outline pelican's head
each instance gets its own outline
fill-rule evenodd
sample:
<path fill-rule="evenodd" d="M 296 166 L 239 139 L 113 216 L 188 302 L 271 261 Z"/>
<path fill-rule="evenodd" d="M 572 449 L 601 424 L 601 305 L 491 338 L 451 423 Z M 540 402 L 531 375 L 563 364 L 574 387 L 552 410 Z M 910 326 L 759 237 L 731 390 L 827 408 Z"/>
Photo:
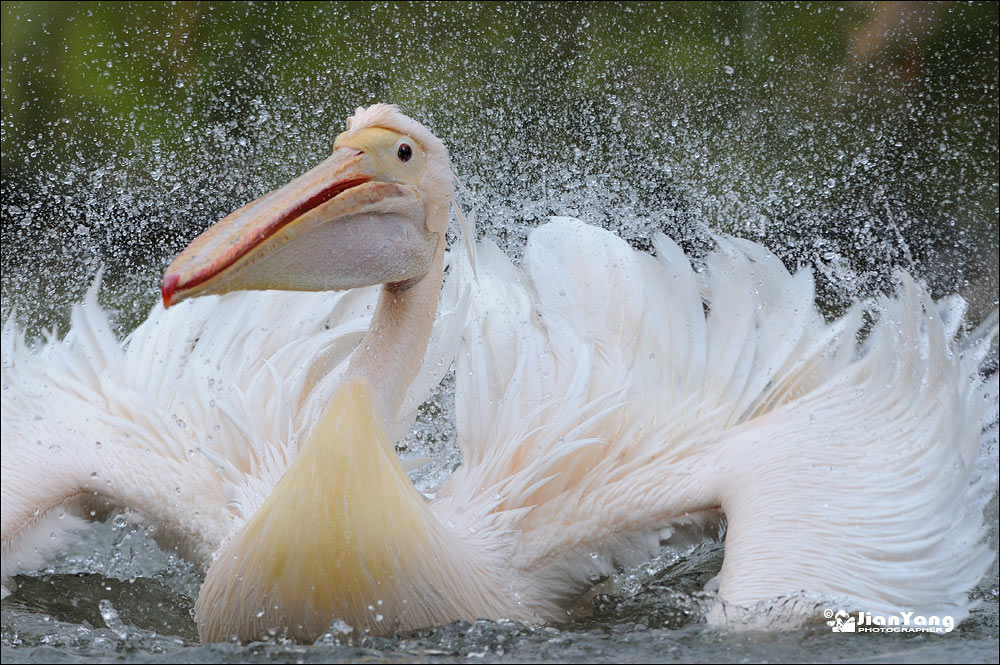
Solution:
<path fill-rule="evenodd" d="M 190 297 L 240 290 L 278 289 L 308 291 L 345 289 L 383 283 L 406 284 L 421 278 L 429 269 L 444 238 L 453 186 L 449 158 L 445 145 L 420 124 L 401 114 L 395 106 L 380 104 L 358 110 L 347 122 L 347 130 L 336 138 L 332 156 L 283 187 L 238 209 L 199 235 L 167 268 L 161 288 L 165 307 Z"/>

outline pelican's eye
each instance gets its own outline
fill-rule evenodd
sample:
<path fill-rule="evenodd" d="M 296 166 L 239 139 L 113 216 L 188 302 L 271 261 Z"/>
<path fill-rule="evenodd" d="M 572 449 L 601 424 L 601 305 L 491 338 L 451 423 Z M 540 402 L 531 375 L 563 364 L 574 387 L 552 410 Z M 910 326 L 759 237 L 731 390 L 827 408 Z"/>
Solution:
<path fill-rule="evenodd" d="M 412 149 L 410 145 L 404 143 L 399 146 L 397 153 L 398 158 L 403 162 L 407 162 L 411 158 L 412 154 Z"/>

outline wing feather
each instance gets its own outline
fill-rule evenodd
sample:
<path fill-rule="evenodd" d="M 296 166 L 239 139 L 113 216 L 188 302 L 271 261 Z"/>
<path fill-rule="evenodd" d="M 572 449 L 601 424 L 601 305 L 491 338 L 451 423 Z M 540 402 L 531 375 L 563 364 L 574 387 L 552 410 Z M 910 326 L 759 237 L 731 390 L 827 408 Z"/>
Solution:
<path fill-rule="evenodd" d="M 723 509 L 730 524 L 720 590 L 724 609 L 715 620 L 735 621 L 733 607 L 799 592 L 869 603 L 857 609 L 916 608 L 966 612 L 965 593 L 988 567 L 993 554 L 978 542 L 983 534 L 981 507 L 991 481 L 974 471 L 984 425 L 996 408 L 996 391 L 977 377 L 977 358 L 960 359 L 953 348 L 962 306 L 956 299 L 937 305 L 909 278 L 901 274 L 899 294 L 855 307 L 829 325 L 815 308 L 812 276 L 803 270 L 792 276 L 772 253 L 749 241 L 720 237 L 702 272 L 695 272 L 678 247 L 662 236 L 655 239 L 656 258 L 636 252 L 615 236 L 572 219 L 557 219 L 531 233 L 521 270 L 488 243 L 480 254 L 467 327 L 460 346 L 456 375 L 458 430 L 465 462 L 442 488 L 436 510 L 447 522 L 495 535 L 497 548 L 504 547 L 503 533 L 518 533 L 509 553 L 520 591 L 556 616 L 574 596 L 619 565 L 642 561 L 679 525 Z M 833 574 L 847 557 L 855 562 L 850 576 Z M 866 313 L 879 319 L 860 344 Z"/>
<path fill-rule="evenodd" d="M 157 304 L 145 322 L 119 342 L 97 300 L 98 280 L 74 311 L 68 335 L 31 347 L 11 319 L 4 323 L 2 336 L 3 494 L 2 536 L 4 585 L 16 573 L 32 569 L 64 544 L 49 535 L 57 524 L 64 536 L 80 529 L 85 519 L 100 518 L 112 510 L 131 509 L 156 526 L 159 541 L 203 565 L 264 500 L 284 473 L 335 387 L 352 351 L 368 326 L 378 292 L 374 287 L 339 293 L 242 292 L 187 301 L 167 311 Z M 449 367 L 461 327 L 452 322 L 463 317 L 468 298 L 458 297 L 450 309 L 442 310 L 419 375 L 407 395 L 395 430 L 408 431 L 418 407 Z"/>

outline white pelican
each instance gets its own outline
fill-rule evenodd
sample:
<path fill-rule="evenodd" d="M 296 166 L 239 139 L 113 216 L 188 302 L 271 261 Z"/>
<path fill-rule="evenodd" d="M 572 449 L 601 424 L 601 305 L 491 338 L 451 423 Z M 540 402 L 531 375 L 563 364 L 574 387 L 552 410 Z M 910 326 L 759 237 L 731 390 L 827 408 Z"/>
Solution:
<path fill-rule="evenodd" d="M 62 543 L 51 535 L 126 507 L 158 527 L 155 533 L 208 570 L 195 609 L 202 640 L 253 639 L 270 633 L 314 640 L 337 618 L 360 630 L 382 633 L 480 617 L 558 622 L 575 599 L 616 567 L 642 561 L 679 531 L 725 514 L 728 528 L 712 623 L 753 625 L 756 603 L 781 599 L 767 617 L 784 625 L 817 618 L 816 606 L 885 613 L 901 610 L 965 617 L 969 591 L 992 563 L 980 510 L 996 479 L 975 469 L 981 435 L 997 411 L 997 375 L 984 382 L 976 371 L 991 335 L 958 345 L 961 299 L 936 302 L 904 274 L 897 293 L 827 324 L 816 310 L 810 273 L 789 274 L 775 256 L 752 242 L 722 237 L 698 274 L 676 245 L 659 235 L 654 258 L 604 231 L 563 218 L 533 231 L 520 268 L 489 242 L 452 252 L 442 295 L 452 177 L 447 149 L 428 130 L 387 105 L 358 109 L 327 160 L 282 188 L 244 206 L 199 236 L 168 268 L 162 286 L 164 305 L 120 344 L 91 292 L 65 338 L 30 349 L 9 320 L 3 331 L 2 579 L 36 567 Z M 409 481 L 391 445 L 454 359 L 460 466 L 429 501 Z"/>

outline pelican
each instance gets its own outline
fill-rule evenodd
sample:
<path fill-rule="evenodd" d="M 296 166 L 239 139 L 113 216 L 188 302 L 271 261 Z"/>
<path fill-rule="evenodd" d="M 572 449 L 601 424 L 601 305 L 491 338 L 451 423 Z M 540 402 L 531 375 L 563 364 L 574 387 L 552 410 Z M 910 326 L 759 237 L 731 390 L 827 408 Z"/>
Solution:
<path fill-rule="evenodd" d="M 708 622 L 734 627 L 821 620 L 817 608 L 966 617 L 970 591 L 995 558 L 985 541 L 982 507 L 995 489 L 996 459 L 979 447 L 996 439 L 997 378 L 977 371 L 996 330 L 958 336 L 965 304 L 956 296 L 935 303 L 924 288 L 901 272 L 896 295 L 857 305 L 831 324 L 816 311 L 811 273 L 790 274 L 775 255 L 753 242 L 721 236 L 699 272 L 663 234 L 654 238 L 655 255 L 636 251 L 609 232 L 562 217 L 532 231 L 520 266 L 464 225 L 464 242 L 448 252 L 445 241 L 454 184 L 447 148 L 430 131 L 389 104 L 357 109 L 327 160 L 285 186 L 238 209 L 198 236 L 169 266 L 162 281 L 163 305 L 122 342 L 113 335 L 91 289 L 65 337 L 30 346 L 10 319 L 3 326 L 2 579 L 7 590 L 15 574 L 36 569 L 86 522 L 122 510 L 155 526 L 156 539 L 202 566 L 206 575 L 194 610 L 202 641 L 253 640 L 273 633 L 313 641 L 338 618 L 360 632 L 385 633 L 478 618 L 563 621 L 575 600 L 617 568 L 647 560 L 661 544 L 725 519 L 725 554 Z M 410 482 L 392 446 L 453 362 L 460 466 L 428 499 Z"/>

